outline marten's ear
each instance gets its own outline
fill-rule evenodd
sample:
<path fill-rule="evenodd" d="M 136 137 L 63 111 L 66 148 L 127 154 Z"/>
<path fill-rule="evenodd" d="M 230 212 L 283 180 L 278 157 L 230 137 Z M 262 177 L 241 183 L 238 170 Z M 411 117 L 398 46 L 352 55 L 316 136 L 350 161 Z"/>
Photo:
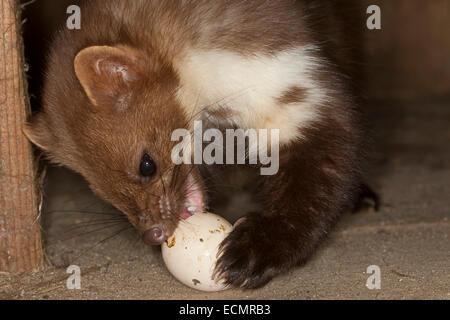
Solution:
<path fill-rule="evenodd" d="M 113 105 L 120 109 L 126 108 L 131 96 L 134 87 L 136 87 L 143 74 L 142 62 L 137 53 L 137 52 L 126 47 L 93 46 L 81 50 L 76 56 L 74 60 L 74 65 L 75 73 L 86 94 L 92 103 L 96 106 L 104 105 L 109 106 Z"/>
<path fill-rule="evenodd" d="M 44 150 L 49 151 L 50 147 L 54 144 L 54 139 L 52 134 L 43 115 L 39 114 L 34 116 L 31 122 L 26 123 L 23 128 L 23 132 L 28 139 L 34 144 Z"/>

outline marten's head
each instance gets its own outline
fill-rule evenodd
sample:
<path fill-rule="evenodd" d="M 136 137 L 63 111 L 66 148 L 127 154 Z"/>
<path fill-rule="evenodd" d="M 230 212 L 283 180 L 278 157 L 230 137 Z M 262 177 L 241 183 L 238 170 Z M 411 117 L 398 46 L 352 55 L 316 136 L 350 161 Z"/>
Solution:
<path fill-rule="evenodd" d="M 172 234 L 180 218 L 189 215 L 189 211 L 203 210 L 203 189 L 197 172 L 194 167 L 187 165 L 174 165 L 170 153 L 177 142 L 170 142 L 174 129 L 185 128 L 189 121 L 175 98 L 178 80 L 171 67 L 148 60 L 148 56 L 126 46 L 92 46 L 73 52 L 55 51 L 51 54 L 43 94 L 43 110 L 32 119 L 25 129 L 25 133 L 31 141 L 45 151 L 51 161 L 70 167 L 84 176 L 94 192 L 126 214 L 131 222 L 142 234 L 147 244 L 160 244 Z"/>

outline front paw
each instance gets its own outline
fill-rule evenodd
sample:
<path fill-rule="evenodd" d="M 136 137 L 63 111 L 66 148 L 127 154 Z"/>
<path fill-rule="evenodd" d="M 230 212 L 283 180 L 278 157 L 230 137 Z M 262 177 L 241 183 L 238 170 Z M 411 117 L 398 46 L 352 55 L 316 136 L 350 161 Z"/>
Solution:
<path fill-rule="evenodd" d="M 279 238 L 276 234 L 268 235 L 278 228 L 257 216 L 249 216 L 235 225 L 235 228 L 221 244 L 219 251 L 219 258 L 216 264 L 215 273 L 218 279 L 223 280 L 226 285 L 248 289 L 253 289 L 261 287 L 271 280 L 275 276 L 284 270 L 287 263 L 282 248 L 278 242 Z"/>

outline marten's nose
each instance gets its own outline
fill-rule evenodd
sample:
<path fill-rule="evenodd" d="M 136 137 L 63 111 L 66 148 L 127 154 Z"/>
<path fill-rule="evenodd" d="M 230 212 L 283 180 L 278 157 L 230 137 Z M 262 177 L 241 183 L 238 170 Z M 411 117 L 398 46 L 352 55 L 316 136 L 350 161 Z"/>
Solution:
<path fill-rule="evenodd" d="M 159 245 L 163 243 L 166 239 L 164 232 L 162 228 L 158 226 L 156 226 L 144 232 L 143 239 L 144 243 L 148 245 Z"/>

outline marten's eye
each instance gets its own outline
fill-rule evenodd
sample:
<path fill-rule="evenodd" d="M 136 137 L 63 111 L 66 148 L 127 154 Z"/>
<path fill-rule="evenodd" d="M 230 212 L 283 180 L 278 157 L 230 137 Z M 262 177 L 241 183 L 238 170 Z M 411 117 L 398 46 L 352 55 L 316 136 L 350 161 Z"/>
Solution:
<path fill-rule="evenodd" d="M 148 178 L 154 175 L 156 171 L 156 165 L 152 157 L 147 153 L 145 153 L 142 158 L 140 164 L 139 170 L 141 175 L 144 177 Z"/>

